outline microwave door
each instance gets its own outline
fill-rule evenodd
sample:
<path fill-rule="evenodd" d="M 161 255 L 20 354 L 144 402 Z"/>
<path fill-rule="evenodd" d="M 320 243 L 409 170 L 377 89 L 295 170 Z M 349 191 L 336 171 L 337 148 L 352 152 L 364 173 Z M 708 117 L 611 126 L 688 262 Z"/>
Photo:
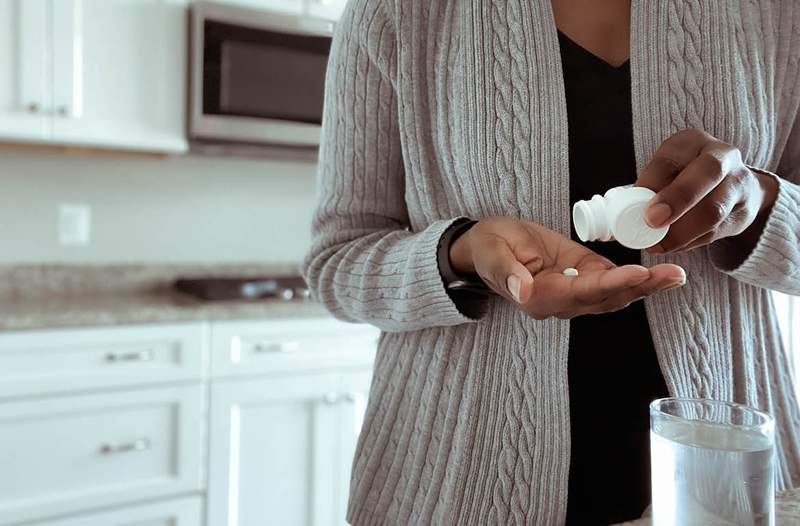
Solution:
<path fill-rule="evenodd" d="M 241 42 L 229 42 L 222 45 L 222 69 L 219 101 L 221 112 L 230 115 L 251 116 L 321 125 L 324 93 L 324 78 L 327 60 L 326 56 L 289 48 L 267 47 Z"/>
<path fill-rule="evenodd" d="M 325 73 L 330 46 L 330 37 L 290 33 L 230 25 L 206 20 L 205 25 L 202 84 L 202 111 L 192 126 L 193 136 L 200 138 L 246 142 L 315 146 L 319 144 L 324 96 Z"/>

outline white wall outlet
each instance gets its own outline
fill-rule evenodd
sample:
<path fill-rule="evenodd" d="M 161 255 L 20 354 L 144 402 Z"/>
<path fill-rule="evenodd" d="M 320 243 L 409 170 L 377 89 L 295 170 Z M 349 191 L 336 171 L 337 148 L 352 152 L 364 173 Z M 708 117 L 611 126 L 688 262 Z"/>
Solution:
<path fill-rule="evenodd" d="M 58 225 L 58 231 L 59 243 L 63 246 L 86 246 L 90 244 L 91 228 L 91 213 L 89 205 L 79 204 L 59 204 Z"/>

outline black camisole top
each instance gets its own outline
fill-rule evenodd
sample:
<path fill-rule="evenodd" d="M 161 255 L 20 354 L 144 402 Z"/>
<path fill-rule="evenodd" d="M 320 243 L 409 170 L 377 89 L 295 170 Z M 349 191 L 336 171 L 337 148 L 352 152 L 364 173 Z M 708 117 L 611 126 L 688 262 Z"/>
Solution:
<path fill-rule="evenodd" d="M 658 364 L 643 303 L 637 302 L 615 313 L 573 318 L 571 322 L 568 367 L 570 402 L 571 446 L 567 524 L 584 526 L 612 524 L 638 518 L 650 502 L 649 403 L 654 399 L 669 395 Z M 570 203 L 587 199 L 612 187 L 633 183 L 637 177 L 633 141 L 630 63 L 615 68 L 559 33 L 568 117 L 570 184 Z M 640 253 L 613 242 L 584 244 L 619 265 L 640 263 Z"/>

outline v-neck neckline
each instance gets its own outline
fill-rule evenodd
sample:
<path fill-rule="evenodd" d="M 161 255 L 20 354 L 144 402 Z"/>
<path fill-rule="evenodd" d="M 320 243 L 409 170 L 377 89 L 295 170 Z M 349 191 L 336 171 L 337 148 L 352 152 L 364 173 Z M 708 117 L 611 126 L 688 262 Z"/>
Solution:
<path fill-rule="evenodd" d="M 559 29 L 557 29 L 557 33 L 560 40 L 566 41 L 569 46 L 575 49 L 582 54 L 588 56 L 592 61 L 600 64 L 606 68 L 615 71 L 623 71 L 630 65 L 630 56 L 626 61 L 621 64 L 616 66 L 608 62 L 604 59 L 580 45 Z"/>

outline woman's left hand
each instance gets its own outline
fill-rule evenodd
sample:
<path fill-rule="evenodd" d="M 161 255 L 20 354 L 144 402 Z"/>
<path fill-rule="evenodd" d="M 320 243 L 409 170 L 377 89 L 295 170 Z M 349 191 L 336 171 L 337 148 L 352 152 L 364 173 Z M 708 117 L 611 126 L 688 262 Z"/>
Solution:
<path fill-rule="evenodd" d="M 648 253 L 657 253 L 690 250 L 721 239 L 740 235 L 753 225 L 757 218 L 769 210 L 776 199 L 778 188 L 777 182 L 770 176 L 752 171 L 744 164 L 740 151 L 735 147 L 725 143 L 702 131 L 689 129 L 677 133 L 664 141 L 638 179 L 636 186 L 643 186 L 658 192 L 646 209 L 646 218 L 650 226 L 657 228 L 666 225 L 671 225 L 668 235 L 657 245 L 648 249 Z"/>

